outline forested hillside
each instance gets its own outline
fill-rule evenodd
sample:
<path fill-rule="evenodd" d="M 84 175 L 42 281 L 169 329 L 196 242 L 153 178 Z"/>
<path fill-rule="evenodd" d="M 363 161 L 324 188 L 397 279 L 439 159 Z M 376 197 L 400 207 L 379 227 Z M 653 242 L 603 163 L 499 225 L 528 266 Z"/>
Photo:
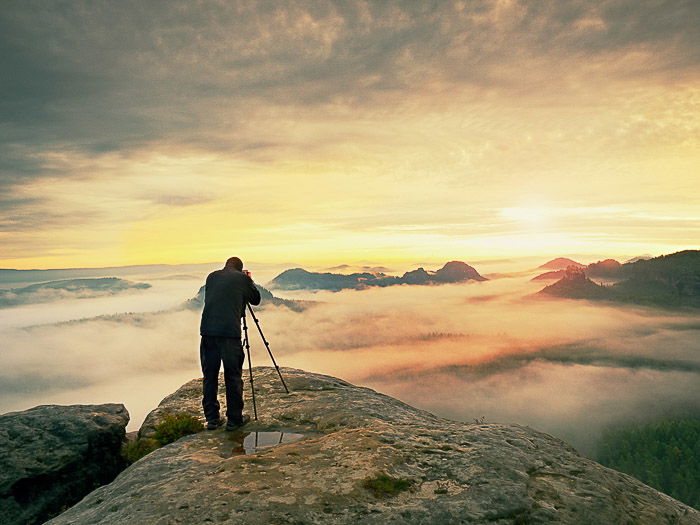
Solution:
<path fill-rule="evenodd" d="M 599 446 L 598 461 L 606 466 L 631 475 L 651 486 L 700 510 L 700 417 L 689 418 L 670 420 L 658 423 L 612 430 L 604 435 Z"/>

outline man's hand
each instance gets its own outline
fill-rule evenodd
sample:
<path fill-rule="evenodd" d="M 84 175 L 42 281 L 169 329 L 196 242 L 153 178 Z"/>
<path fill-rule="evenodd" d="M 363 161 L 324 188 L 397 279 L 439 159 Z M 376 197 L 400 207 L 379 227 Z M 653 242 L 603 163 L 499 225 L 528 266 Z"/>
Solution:
<path fill-rule="evenodd" d="M 252 279 L 252 276 L 250 271 L 248 270 L 243 270 L 244 275 L 245 274 Z"/>

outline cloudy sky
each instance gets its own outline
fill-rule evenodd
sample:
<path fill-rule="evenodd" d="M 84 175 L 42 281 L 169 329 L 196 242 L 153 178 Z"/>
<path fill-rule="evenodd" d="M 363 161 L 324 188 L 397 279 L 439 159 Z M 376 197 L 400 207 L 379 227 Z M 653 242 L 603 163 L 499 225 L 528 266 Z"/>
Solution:
<path fill-rule="evenodd" d="M 19 268 L 220 261 L 235 252 L 255 261 L 310 263 L 437 260 L 530 255 L 602 254 L 615 256 L 664 253 L 697 247 L 700 229 L 700 43 L 700 4 L 695 0 L 644 1 L 354 1 L 193 1 L 105 2 L 6 0 L 0 13 L 0 217 L 1 267 Z"/>

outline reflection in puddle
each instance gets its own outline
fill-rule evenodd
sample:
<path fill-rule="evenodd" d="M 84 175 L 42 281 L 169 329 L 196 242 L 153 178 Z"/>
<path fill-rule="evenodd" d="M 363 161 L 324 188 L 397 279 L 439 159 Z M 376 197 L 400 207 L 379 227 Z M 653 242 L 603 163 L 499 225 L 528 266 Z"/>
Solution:
<path fill-rule="evenodd" d="M 302 434 L 287 432 L 272 432 L 268 431 L 264 432 L 260 432 L 236 432 L 231 434 L 228 438 L 228 442 L 233 445 L 228 456 L 243 455 L 254 454 L 262 450 L 282 444 L 292 443 L 307 437 Z"/>

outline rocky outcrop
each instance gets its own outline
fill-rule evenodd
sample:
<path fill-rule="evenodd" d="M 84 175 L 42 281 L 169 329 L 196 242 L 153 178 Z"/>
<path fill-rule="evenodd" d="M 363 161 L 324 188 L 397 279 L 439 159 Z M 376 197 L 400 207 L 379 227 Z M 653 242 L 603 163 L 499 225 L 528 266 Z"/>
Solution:
<path fill-rule="evenodd" d="M 546 263 L 538 267 L 538 269 L 556 270 L 564 270 L 568 267 L 573 265 L 574 266 L 582 267 L 586 266 L 571 259 L 561 257 L 549 261 Z"/>
<path fill-rule="evenodd" d="M 613 259 L 607 259 L 589 264 L 586 268 L 586 274 L 592 277 L 607 278 L 618 278 L 621 276 L 622 264 Z"/>
<path fill-rule="evenodd" d="M 304 289 L 338 291 L 349 289 L 363 290 L 372 287 L 383 287 L 399 285 L 429 285 L 466 282 L 471 280 L 480 281 L 489 280 L 479 274 L 477 270 L 461 261 L 452 261 L 447 263 L 440 269 L 436 271 L 427 271 L 422 267 L 405 273 L 400 277 L 386 275 L 382 273 L 355 273 L 347 275 L 343 274 L 309 272 L 300 268 L 286 270 L 273 279 L 269 284 L 275 289 L 292 290 L 300 290 Z"/>
<path fill-rule="evenodd" d="M 159 449 L 133 464 L 109 485 L 100 488 L 50 523 L 58 524 L 279 523 L 313 523 L 536 524 L 553 523 L 584 524 L 634 523 L 638 525 L 699 524 L 700 513 L 624 474 L 606 468 L 583 457 L 564 442 L 524 426 L 497 424 L 467 424 L 440 418 L 369 389 L 358 387 L 336 378 L 290 369 L 281 369 L 292 393 L 285 394 L 273 367 L 254 368 L 259 420 L 244 427 L 246 431 L 284 430 L 306 435 L 301 441 L 276 446 L 251 455 L 239 455 L 241 432 L 210 431 L 188 436 Z M 140 431 L 146 436 L 168 410 L 200 414 L 201 381 L 197 380 L 185 384 L 149 415 Z M 383 496 L 376 483 L 382 473 L 389 482 Z"/>
<path fill-rule="evenodd" d="M 681 309 L 693 309 L 700 308 L 700 250 L 687 250 L 646 260 L 640 260 L 622 265 L 611 259 L 592 264 L 584 269 L 569 266 L 562 276 L 561 280 L 547 287 L 537 294 L 576 299 L 605 300 L 651 307 Z M 585 275 L 621 279 L 611 285 L 600 286 L 587 279 Z M 548 274 L 544 274 L 532 280 L 543 278 Z"/>
<path fill-rule="evenodd" d="M 430 274 L 423 268 L 421 267 L 414 270 L 410 271 L 404 273 L 400 280 L 401 284 L 418 285 L 424 285 L 430 283 Z"/>
<path fill-rule="evenodd" d="M 129 416 L 122 404 L 104 404 L 106 405 L 40 406 L 21 412 L 8 413 L 0 416 L 0 521 L 5 524 L 26 524 L 41 523 L 77 502 L 96 487 L 111 481 L 125 466 L 120 454 L 120 450 Z"/>
<path fill-rule="evenodd" d="M 614 296 L 610 289 L 595 283 L 586 277 L 585 269 L 579 267 L 569 266 L 565 271 L 563 277 L 557 282 L 546 287 L 535 295 L 535 297 L 543 297 L 547 296 L 574 299 L 580 299 L 599 300 L 612 299 Z"/>
<path fill-rule="evenodd" d="M 444 265 L 441 269 L 437 270 L 432 277 L 432 280 L 436 283 L 456 283 L 469 280 L 482 281 L 488 280 L 479 274 L 477 270 L 471 266 L 461 261 L 450 261 Z"/>
<path fill-rule="evenodd" d="M 484 281 L 488 280 L 479 274 L 477 270 L 465 263 L 460 261 L 450 261 L 437 271 L 433 272 L 426 271 L 422 267 L 404 274 L 400 279 L 400 283 L 405 284 L 416 284 L 423 285 L 456 283 L 465 282 L 470 280 L 479 281 Z"/>
<path fill-rule="evenodd" d="M 275 277 L 268 285 L 274 289 L 285 290 L 321 290 L 338 291 L 346 289 L 360 289 L 364 287 L 366 283 L 384 277 L 383 274 L 374 274 L 366 272 L 360 273 L 355 273 L 348 275 L 325 272 L 321 273 L 315 272 L 310 272 L 301 268 L 287 269 Z"/>

